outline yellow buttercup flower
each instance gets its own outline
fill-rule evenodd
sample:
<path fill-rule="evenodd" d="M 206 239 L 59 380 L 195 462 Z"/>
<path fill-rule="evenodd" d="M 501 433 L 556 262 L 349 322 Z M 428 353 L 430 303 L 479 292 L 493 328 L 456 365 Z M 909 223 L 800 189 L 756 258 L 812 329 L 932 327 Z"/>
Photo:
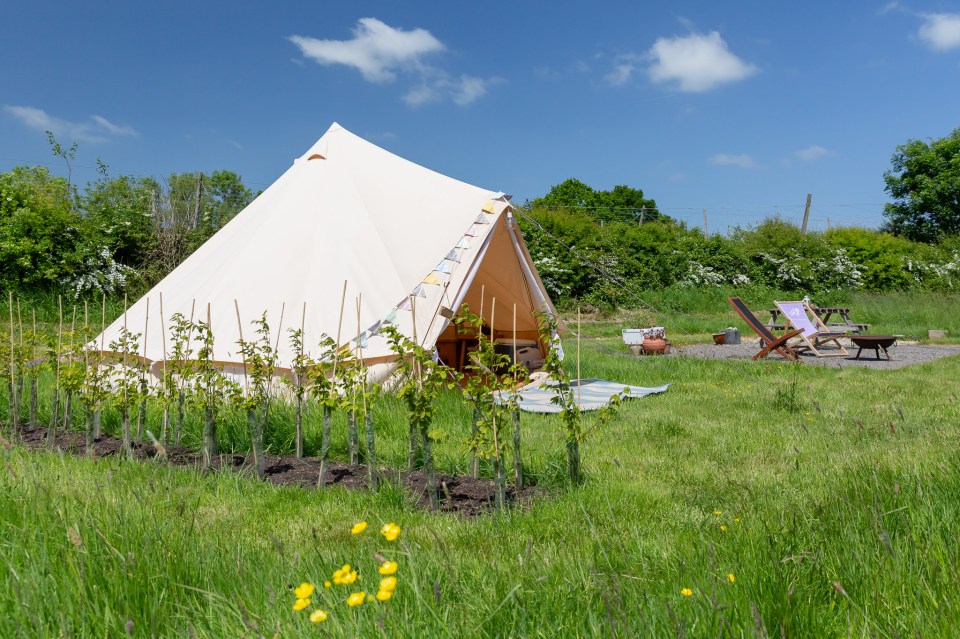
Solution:
<path fill-rule="evenodd" d="M 394 593 L 392 590 L 388 591 L 384 590 L 379 590 L 376 595 L 376 599 L 381 602 L 388 601 L 392 597 Z"/>
<path fill-rule="evenodd" d="M 294 593 L 297 599 L 308 599 L 313 593 L 315 589 L 313 584 L 307 583 L 305 582 L 300 584 L 294 591 Z"/>
<path fill-rule="evenodd" d="M 312 623 L 319 623 L 325 621 L 328 617 L 328 613 L 325 611 L 320 609 L 316 609 L 310 614 L 309 619 Z"/>
<path fill-rule="evenodd" d="M 713 514 L 716 516 L 719 516 L 723 514 L 724 513 L 720 510 L 714 510 Z"/>
<path fill-rule="evenodd" d="M 298 598 L 295 602 L 293 606 L 293 611 L 299 611 L 303 610 L 310 605 L 310 598 Z"/>
<path fill-rule="evenodd" d="M 347 599 L 347 603 L 350 607 L 354 607 L 362 605 L 366 600 L 366 592 L 360 591 L 351 594 Z"/>
<path fill-rule="evenodd" d="M 333 583 L 340 585 L 354 583 L 357 579 L 358 575 L 356 570 L 352 570 L 350 564 L 346 564 L 341 568 L 333 573 Z"/>
<path fill-rule="evenodd" d="M 395 523 L 391 522 L 383 526 L 381 530 L 381 534 L 389 541 L 393 541 L 397 539 L 401 533 L 401 529 Z"/>
<path fill-rule="evenodd" d="M 735 581 L 735 577 L 733 573 L 728 573 L 727 576 L 727 578 L 730 583 L 734 583 Z"/>
<path fill-rule="evenodd" d="M 324 587 L 326 588 L 330 588 L 331 586 L 331 582 L 329 581 L 324 581 Z"/>
<path fill-rule="evenodd" d="M 733 520 L 737 523 L 740 523 L 741 519 L 738 517 Z"/>
<path fill-rule="evenodd" d="M 392 576 L 388 576 L 381 579 L 379 588 L 383 591 L 395 591 L 397 584 L 397 578 Z"/>
<path fill-rule="evenodd" d="M 353 526 L 351 529 L 351 534 L 356 535 L 361 533 L 365 531 L 368 525 L 367 521 L 361 521 Z"/>
<path fill-rule="evenodd" d="M 372 594 L 368 594 L 366 597 L 366 602 L 369 602 L 367 603 L 374 601 L 374 595 Z"/>
<path fill-rule="evenodd" d="M 381 565 L 377 571 L 382 575 L 391 575 L 397 572 L 398 566 L 397 562 L 391 561 L 384 561 Z"/>
<path fill-rule="evenodd" d="M 680 594 L 686 597 L 690 597 L 693 593 L 692 589 L 688 588 L 685 588 L 681 589 Z"/>
<path fill-rule="evenodd" d="M 720 529 L 722 532 L 726 532 L 727 528 L 727 526 L 725 525 L 720 525 Z"/>

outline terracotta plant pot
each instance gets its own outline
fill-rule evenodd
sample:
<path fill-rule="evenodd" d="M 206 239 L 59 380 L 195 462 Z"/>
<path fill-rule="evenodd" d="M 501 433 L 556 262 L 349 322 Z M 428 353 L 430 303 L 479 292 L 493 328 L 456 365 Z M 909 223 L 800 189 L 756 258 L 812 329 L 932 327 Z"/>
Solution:
<path fill-rule="evenodd" d="M 645 337 L 642 345 L 644 354 L 664 354 L 667 346 L 667 341 L 663 338 L 657 338 Z"/>

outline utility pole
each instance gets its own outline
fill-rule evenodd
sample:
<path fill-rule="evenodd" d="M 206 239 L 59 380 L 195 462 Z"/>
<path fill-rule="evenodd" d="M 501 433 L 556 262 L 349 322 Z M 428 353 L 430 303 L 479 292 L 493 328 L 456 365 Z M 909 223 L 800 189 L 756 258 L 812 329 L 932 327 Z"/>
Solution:
<path fill-rule="evenodd" d="M 704 236 L 707 236 L 707 209 L 703 207 L 703 228 Z"/>
<path fill-rule="evenodd" d="M 812 194 L 807 193 L 807 196 L 802 225 L 801 232 L 805 235 L 807 231 L 808 221 L 810 208 L 811 204 Z"/>

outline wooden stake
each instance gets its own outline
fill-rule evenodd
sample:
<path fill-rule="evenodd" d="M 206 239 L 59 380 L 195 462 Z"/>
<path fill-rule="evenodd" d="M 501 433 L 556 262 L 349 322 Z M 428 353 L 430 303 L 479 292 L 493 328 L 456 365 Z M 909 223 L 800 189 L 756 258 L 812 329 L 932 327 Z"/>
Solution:
<path fill-rule="evenodd" d="M 130 418 L 129 397 L 126 380 L 124 378 L 123 390 L 123 408 L 121 419 L 123 449 L 128 458 L 132 459 L 133 456 Z M 123 327 L 124 329 L 124 340 L 129 340 L 127 304 L 128 306 L 128 300 L 126 293 L 124 299 Z M 128 354 L 124 348 L 123 357 L 124 377 L 126 378 L 128 362 Z"/>
<path fill-rule="evenodd" d="M 62 296 L 58 295 L 58 335 L 57 346 L 55 355 L 56 359 L 55 374 L 55 385 L 51 411 L 50 421 L 48 426 L 47 441 L 48 448 L 52 449 L 55 441 L 56 429 L 59 419 L 60 379 L 60 362 L 62 350 L 62 331 L 63 327 Z M 35 312 L 34 314 L 34 324 L 35 322 Z"/>
<path fill-rule="evenodd" d="M 812 198 L 812 194 L 808 193 L 806 199 L 804 214 L 802 224 L 801 232 L 804 236 L 807 231 L 808 222 L 811 203 Z"/>
<path fill-rule="evenodd" d="M 491 422 L 495 448 L 494 453 L 495 459 L 500 460 L 498 438 L 496 419 L 496 394 L 492 392 L 491 397 L 492 404 L 491 409 Z M 491 310 L 490 331 L 491 329 L 490 344 L 491 348 L 495 350 L 495 330 L 494 326 L 496 298 L 492 297 Z M 497 373 L 495 370 L 490 372 L 495 377 Z"/>
<path fill-rule="evenodd" d="M 159 295 L 162 346 L 163 358 L 162 372 L 164 393 L 170 392 L 166 385 L 168 383 L 167 370 L 167 364 L 168 356 L 166 344 L 166 331 L 167 329 L 166 320 L 163 308 L 163 296 L 161 291 Z M 167 435 L 169 428 L 169 404 L 170 398 L 166 397 L 163 403 L 163 410 L 161 430 L 161 438 L 165 443 L 167 440 Z"/>
<path fill-rule="evenodd" d="M 334 363 L 332 371 L 332 377 L 331 381 L 334 386 L 336 382 L 336 371 L 339 354 L 342 326 L 343 315 L 344 311 L 346 294 L 348 282 L 344 280 L 338 323 L 337 338 L 336 338 Z"/>
<path fill-rule="evenodd" d="M 244 343 L 242 329 L 242 322 L 237 299 L 235 297 L 234 301 L 238 328 L 239 339 L 242 347 Z M 249 390 L 247 366 L 247 361 L 245 356 L 243 356 L 244 382 L 244 391 L 245 395 L 249 394 Z"/>
<path fill-rule="evenodd" d="M 15 327 L 13 317 L 13 296 L 12 291 L 9 294 L 10 350 L 10 380 L 9 403 L 10 421 L 15 441 L 19 439 L 19 421 L 17 413 L 17 398 L 15 378 L 15 363 L 14 359 L 15 341 Z"/>
<path fill-rule="evenodd" d="M 516 491 L 523 488 L 520 421 L 519 409 L 514 407 L 513 412 L 513 453 Z M 518 392 L 518 383 L 516 369 L 517 363 L 517 332 L 516 305 L 514 302 L 513 309 L 513 359 L 514 367 L 513 393 Z"/>
<path fill-rule="evenodd" d="M 577 390 L 577 405 L 578 411 L 581 407 L 581 385 L 580 381 L 581 377 L 581 355 L 580 351 L 581 339 L 581 310 L 578 305 L 577 314 L 577 383 L 578 381 Z"/>
<path fill-rule="evenodd" d="M 146 302 L 145 321 L 143 337 L 143 359 L 140 365 L 140 383 L 141 399 L 138 411 L 138 424 L 136 438 L 138 445 L 142 440 L 142 433 L 146 420 L 147 396 L 148 387 L 146 379 L 148 362 L 147 353 L 147 344 L 149 324 L 150 297 L 147 297 Z"/>

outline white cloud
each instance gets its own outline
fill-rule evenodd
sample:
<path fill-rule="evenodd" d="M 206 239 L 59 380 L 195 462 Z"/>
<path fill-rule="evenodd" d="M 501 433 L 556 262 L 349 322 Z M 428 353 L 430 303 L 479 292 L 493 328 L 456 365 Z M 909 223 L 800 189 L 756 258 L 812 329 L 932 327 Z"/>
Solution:
<path fill-rule="evenodd" d="M 457 104 L 462 106 L 470 104 L 487 93 L 488 85 L 498 82 L 498 79 L 484 79 L 472 76 L 462 75 L 459 80 L 452 85 L 453 101 Z"/>
<path fill-rule="evenodd" d="M 918 32 L 918 36 L 930 47 L 939 51 L 945 51 L 960 47 L 960 13 L 923 14 L 924 21 Z"/>
<path fill-rule="evenodd" d="M 98 115 L 93 115 L 92 118 L 97 125 L 112 135 L 125 135 L 136 136 L 136 131 L 130 126 L 117 125 Z"/>
<path fill-rule="evenodd" d="M 415 107 L 428 103 L 448 98 L 459 106 L 469 105 L 487 93 L 489 86 L 500 82 L 500 78 L 490 78 L 486 79 L 462 74 L 458 80 L 452 80 L 442 74 L 435 77 L 424 77 L 420 85 L 413 88 L 404 95 L 402 99 L 409 105 Z"/>
<path fill-rule="evenodd" d="M 723 84 L 744 79 L 754 74 L 758 70 L 755 66 L 742 60 L 731 52 L 718 32 L 714 31 L 706 35 L 692 34 L 688 36 L 672 38 L 659 38 L 649 50 L 649 55 L 654 61 L 647 71 L 651 79 L 655 83 L 675 82 L 680 90 L 686 92 L 700 92 L 709 90 Z"/>
<path fill-rule="evenodd" d="M 100 143 L 108 141 L 111 137 L 128 136 L 138 136 L 137 132 L 133 127 L 115 124 L 103 117 L 98 115 L 91 116 L 92 122 L 73 122 L 54 117 L 43 110 L 32 106 L 5 106 L 3 110 L 29 128 L 41 131 L 50 131 L 59 136 L 63 136 L 78 141 L 93 143 Z"/>
<path fill-rule="evenodd" d="M 813 145 L 794 152 L 794 156 L 798 159 L 804 161 L 812 161 L 824 156 L 832 154 L 832 151 L 824 147 L 817 145 Z"/>
<path fill-rule="evenodd" d="M 290 36 L 289 40 L 299 47 L 304 56 L 324 65 L 341 64 L 358 69 L 366 80 L 373 82 L 385 82 L 395 80 L 397 70 L 416 68 L 422 64 L 422 58 L 426 55 L 444 50 L 445 46 L 427 30 L 419 28 L 408 31 L 394 28 L 374 18 L 361 18 L 354 32 L 354 38 L 350 40 L 325 40 L 300 36 Z"/>
<path fill-rule="evenodd" d="M 730 155 L 732 154 L 714 154 L 709 160 L 710 163 L 718 166 L 736 166 L 742 168 L 756 168 L 756 163 L 750 155 L 746 154 Z"/>
<path fill-rule="evenodd" d="M 634 73 L 637 69 L 641 57 L 633 53 L 624 53 L 616 56 L 613 61 L 614 65 L 612 70 L 607 73 L 603 78 L 606 83 L 612 86 L 623 86 L 632 79 Z"/>
<path fill-rule="evenodd" d="M 402 99 L 410 106 L 416 107 L 439 99 L 439 94 L 435 87 L 424 83 L 412 89 L 405 94 Z"/>
<path fill-rule="evenodd" d="M 449 100 L 460 106 L 468 105 L 485 95 L 491 85 L 500 82 L 499 78 L 482 78 L 463 74 L 455 79 L 447 72 L 427 63 L 425 59 L 429 56 L 446 50 L 446 46 L 427 30 L 418 28 L 406 31 L 392 27 L 375 18 L 364 18 L 359 20 L 351 40 L 324 40 L 301 36 L 290 36 L 289 40 L 297 46 L 305 57 L 324 65 L 342 64 L 359 70 L 365 80 L 376 83 L 393 82 L 403 72 L 419 78 L 419 82 L 403 95 L 402 100 L 413 107 L 441 100 Z"/>

